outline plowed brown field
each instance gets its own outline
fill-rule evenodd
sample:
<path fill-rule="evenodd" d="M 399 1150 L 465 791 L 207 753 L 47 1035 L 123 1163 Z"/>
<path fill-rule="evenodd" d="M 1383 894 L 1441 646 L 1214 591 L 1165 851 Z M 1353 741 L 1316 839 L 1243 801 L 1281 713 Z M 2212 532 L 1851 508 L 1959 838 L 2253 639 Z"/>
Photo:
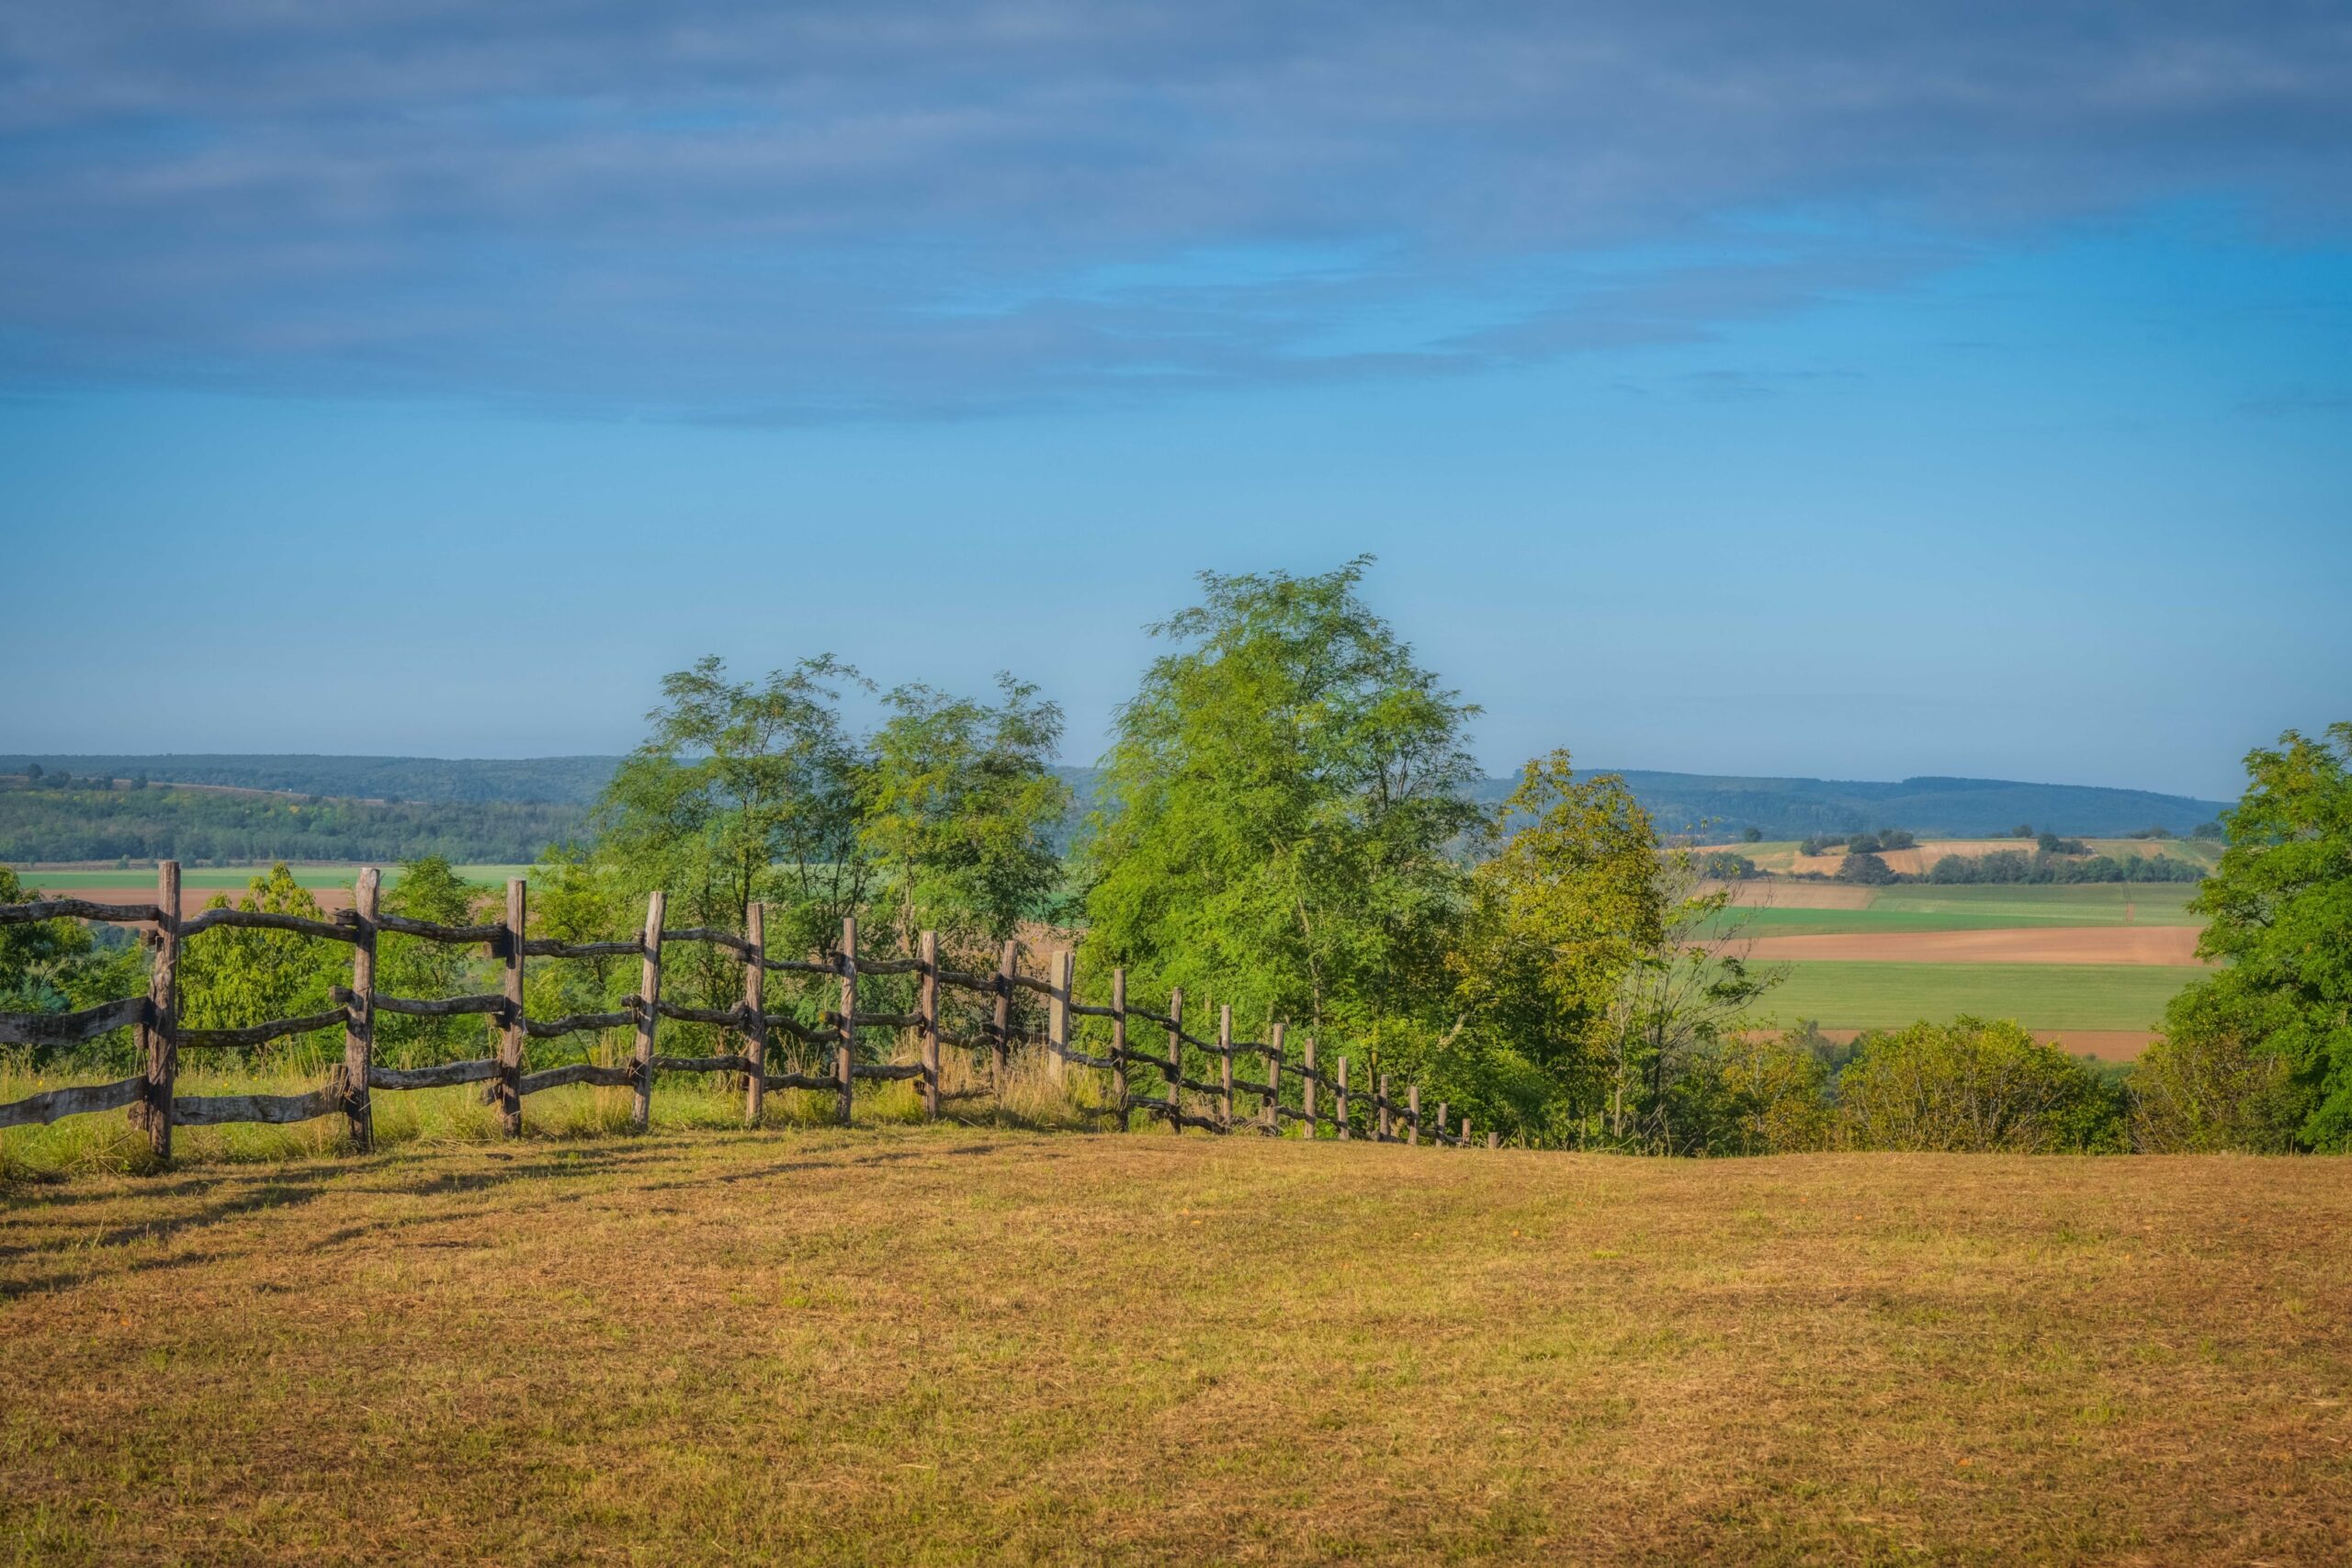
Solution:
<path fill-rule="evenodd" d="M 2196 944 L 2202 931 L 2190 926 L 2091 926 L 1770 936 L 1752 939 L 1745 944 L 1747 956 L 1763 961 L 1839 960 L 1907 963 L 2197 965 Z"/>

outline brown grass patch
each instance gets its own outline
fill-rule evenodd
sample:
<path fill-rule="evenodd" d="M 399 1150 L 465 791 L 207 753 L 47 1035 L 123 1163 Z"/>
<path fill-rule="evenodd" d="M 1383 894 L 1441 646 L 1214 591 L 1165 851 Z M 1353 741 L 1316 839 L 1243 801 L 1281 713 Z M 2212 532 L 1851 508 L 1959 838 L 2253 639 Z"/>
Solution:
<path fill-rule="evenodd" d="M 6 1196 L 0 1260 L 9 1374 L 0 1388 L 0 1517 L 24 1561 L 656 1562 L 2331 1562 L 2352 1553 L 2352 1186 L 2335 1161 L 1849 1156 L 1706 1163 L 1191 1138 L 1036 1136 L 922 1128 L 842 1133 L 700 1133 L 80 1180 Z"/>
<path fill-rule="evenodd" d="M 1843 960 L 1950 964 L 2086 964 L 2175 966 L 2201 964 L 2195 949 L 2203 931 L 2198 927 L 2119 925 L 2083 927 L 2031 927 L 1946 931 L 1837 933 L 1758 937 L 1737 944 L 1757 961 Z"/>

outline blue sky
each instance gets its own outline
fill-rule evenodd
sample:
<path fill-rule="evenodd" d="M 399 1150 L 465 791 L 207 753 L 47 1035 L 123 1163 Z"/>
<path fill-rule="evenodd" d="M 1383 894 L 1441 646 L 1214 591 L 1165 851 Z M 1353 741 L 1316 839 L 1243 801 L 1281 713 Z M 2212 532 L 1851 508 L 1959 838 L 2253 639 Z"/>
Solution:
<path fill-rule="evenodd" d="M 976 689 L 1008 667 L 1063 701 L 1083 761 L 1199 569 L 1317 570 L 1370 550 L 1374 602 L 1484 712 L 1477 750 L 1498 772 L 1555 744 L 1598 764 L 1867 778 L 1950 773 L 2231 794 L 2246 747 L 2352 714 L 2352 20 L 2340 6 L 1143 6 L 360 5 L 305 15 L 230 3 L 64 8 L 0 0 L 0 566 L 12 617 L 0 750 L 382 751 L 506 755 L 625 749 L 665 671 L 716 651 L 747 672 L 831 649 L 876 677 Z M 103 626 L 96 648 L 30 634 Z"/>

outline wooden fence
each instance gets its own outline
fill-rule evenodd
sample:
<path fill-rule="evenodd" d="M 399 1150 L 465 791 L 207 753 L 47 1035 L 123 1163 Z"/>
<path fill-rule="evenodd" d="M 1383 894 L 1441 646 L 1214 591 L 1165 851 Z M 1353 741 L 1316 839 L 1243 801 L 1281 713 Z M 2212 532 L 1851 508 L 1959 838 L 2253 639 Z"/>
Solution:
<path fill-rule="evenodd" d="M 1125 1131 L 1137 1111 L 1213 1134 L 1322 1136 L 1472 1146 L 1471 1122 L 1440 1102 L 1425 1125 L 1418 1084 L 1396 1099 L 1387 1072 L 1351 1089 L 1347 1056 L 1322 1072 L 1311 1038 L 1294 1060 L 1277 1023 L 1266 1043 L 1235 1040 L 1230 1006 L 1219 1007 L 1214 1041 L 1186 1032 L 1182 994 L 1171 991 L 1165 1014 L 1129 1002 L 1124 971 L 1114 971 L 1107 1007 L 1076 1000 L 1074 953 L 1052 952 L 1043 977 L 1021 973 L 1019 942 L 1005 942 L 994 974 L 964 973 L 941 965 L 935 932 L 922 932 L 914 958 L 860 959 L 855 920 L 845 921 L 839 953 L 800 960 L 768 955 L 762 906 L 751 907 L 745 931 L 664 928 L 665 894 L 651 893 L 639 940 L 578 943 L 526 937 L 526 883 L 509 881 L 501 921 L 463 927 L 415 920 L 379 910 L 379 872 L 361 871 L 352 908 L 325 920 L 223 907 L 182 917 L 178 864 L 162 863 L 154 906 L 123 906 L 65 898 L 0 906 L 0 924 L 72 918 L 147 925 L 153 949 L 149 994 L 65 1014 L 0 1014 L 0 1044 L 70 1046 L 129 1025 L 139 1032 L 143 1070 L 119 1082 L 56 1089 L 0 1106 L 0 1129 L 126 1108 L 159 1158 L 169 1159 L 174 1127 L 246 1122 L 288 1123 L 343 1114 L 356 1149 L 373 1146 L 372 1094 L 481 1083 L 509 1134 L 521 1134 L 528 1095 L 574 1083 L 633 1089 L 633 1125 L 645 1128 L 661 1074 L 730 1073 L 744 1081 L 746 1122 L 759 1123 L 765 1092 L 781 1088 L 832 1093 L 841 1124 L 852 1123 L 859 1081 L 915 1081 L 927 1118 L 955 1099 L 1004 1095 L 1016 1047 L 1040 1052 L 1055 1082 L 1072 1066 L 1109 1074 L 1110 1102 L 1100 1109 Z M 335 987 L 332 1011 L 226 1029 L 185 1029 L 179 1022 L 177 968 L 183 943 L 220 926 L 284 931 L 352 946 L 351 986 Z M 340 1025 L 345 1056 L 325 1083 L 308 1094 L 191 1097 L 174 1093 L 181 1052 L 246 1047 Z M 483 944 L 503 967 L 498 992 L 468 997 L 405 999 L 375 989 L 377 942 L 386 931 L 441 943 Z M 631 957 L 641 960 L 640 987 L 618 1010 L 535 1020 L 523 1008 L 526 960 Z M 494 1056 L 401 1070 L 374 1063 L 375 1020 L 381 1014 L 421 1017 L 486 1014 L 501 1032 Z M 664 949 L 681 943 L 712 943 L 742 961 L 741 1001 L 729 1010 L 677 1006 L 661 998 Z M 528 1042 L 621 1027 L 634 1029 L 634 1056 L 624 1066 L 573 1063 L 530 1071 Z M 840 1004 L 815 1024 L 763 1009 L 763 979 L 771 971 L 837 980 Z M 656 1051 L 662 1020 L 718 1026 L 741 1039 L 741 1054 L 682 1058 Z M 862 976 L 914 976 L 915 1010 L 901 1014 L 860 1010 Z M 910 1064 L 860 1060 L 859 1030 L 913 1031 L 920 1058 Z M 987 1056 L 990 1087 L 943 1093 L 940 1063 L 945 1047 Z M 783 1035 L 831 1054 L 830 1074 L 770 1070 L 769 1045 Z M 989 1021 L 965 1034 L 942 1028 L 943 987 L 987 999 Z M 1107 1020 L 1111 1039 L 1101 1055 L 1077 1047 L 1074 1020 Z M 1043 998 L 1044 1032 L 1013 1028 L 1013 999 L 1023 991 Z M 1185 1076 L 1187 1046 L 1217 1064 L 1216 1082 Z M 1135 1023 L 1164 1035 L 1164 1055 L 1138 1049 L 1130 1037 Z M 1158 1076 L 1159 1094 L 1136 1093 L 1136 1068 Z M 1262 1064 L 1255 1080 L 1236 1075 L 1241 1062 Z M 1253 1114 L 1236 1115 L 1237 1095 L 1257 1101 Z M 1285 1080 L 1296 1081 L 1298 1105 L 1283 1102 Z"/>

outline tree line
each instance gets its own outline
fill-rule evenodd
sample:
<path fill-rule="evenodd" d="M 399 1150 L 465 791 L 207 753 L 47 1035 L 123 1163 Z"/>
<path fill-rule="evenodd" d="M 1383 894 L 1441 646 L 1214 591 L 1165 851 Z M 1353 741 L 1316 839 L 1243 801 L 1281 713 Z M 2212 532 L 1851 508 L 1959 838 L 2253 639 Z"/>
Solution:
<path fill-rule="evenodd" d="M 1082 983 L 1102 987 L 1120 966 L 1137 1002 L 1157 1006 L 1170 988 L 1233 1009 L 1244 1033 L 1281 1021 L 1333 1056 L 1378 1057 L 1487 1126 L 1547 1145 L 1690 1154 L 1822 1146 L 2107 1148 L 2215 1143 L 2338 1148 L 2352 1141 L 2352 1035 L 2345 1011 L 2352 727 L 2249 758 L 2255 786 L 2232 818 L 2221 873 L 2196 896 L 2226 968 L 2183 996 L 2133 1097 L 2009 1024 L 1964 1020 L 1873 1035 L 1846 1053 L 1752 1029 L 1780 975 L 1740 961 L 1736 913 L 1690 851 L 1673 849 L 1620 777 L 1577 774 L 1566 750 L 1528 761 L 1507 800 L 1481 805 L 1467 737 L 1478 710 L 1441 681 L 1362 597 L 1364 559 L 1317 576 L 1202 574 L 1200 599 L 1151 629 L 1163 647 L 1122 707 L 1076 849 L 1057 852 L 1071 793 L 1055 766 L 1064 716 L 1035 686 L 1006 675 L 983 697 L 911 684 L 878 693 L 847 662 L 826 655 L 748 681 L 711 658 L 666 678 L 645 735 L 571 838 L 545 850 L 531 875 L 533 934 L 584 942 L 632 935 L 648 891 L 667 890 L 671 923 L 738 929 L 759 900 L 775 953 L 830 952 L 852 915 L 868 956 L 906 956 L 922 931 L 937 931 L 949 967 L 985 972 L 1011 935 L 1080 943 Z M 226 929 L 192 946 L 182 971 L 192 1026 L 304 1013 L 341 973 L 340 955 L 303 956 L 284 933 Z M 636 980 L 628 964 L 533 965 L 531 1011 L 605 1011 Z M 386 938 L 381 985 L 397 995 L 481 989 L 465 954 Z M 395 911 L 458 923 L 488 900 L 430 855 L 410 863 L 387 897 Z M 695 1007 L 731 1007 L 741 982 L 732 956 L 696 943 L 665 975 L 665 992 Z M 401 1020 L 386 1056 L 456 1052 L 479 1020 Z M 282 874 L 258 880 L 249 899 L 300 914 L 311 897 Z M 41 958 L 62 998 L 97 953 Z M 879 716 L 863 730 L 849 720 L 852 699 Z"/>
<path fill-rule="evenodd" d="M 151 860 L 174 857 L 190 864 L 290 861 L 395 862 L 437 855 L 458 863 L 528 863 L 549 842 L 577 835 L 586 814 L 580 807 L 547 802 L 376 802 L 333 797 L 249 795 L 133 783 L 131 786 L 51 773 L 32 778 L 0 779 L 0 862 Z"/>

